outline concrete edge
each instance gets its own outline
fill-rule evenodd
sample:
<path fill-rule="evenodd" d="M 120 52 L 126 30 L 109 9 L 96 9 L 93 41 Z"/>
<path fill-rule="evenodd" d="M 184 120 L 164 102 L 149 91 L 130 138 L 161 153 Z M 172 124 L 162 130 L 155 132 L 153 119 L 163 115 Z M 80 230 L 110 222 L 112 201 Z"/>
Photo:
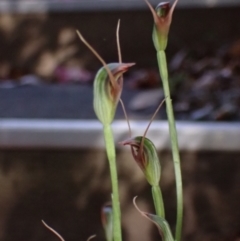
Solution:
<path fill-rule="evenodd" d="M 104 148 L 104 143 L 101 124 L 96 120 L 58 120 L 8 119 L 0 119 L 0 149 L 9 149 L 18 148 L 22 149 L 41 148 L 51 149 L 68 148 L 78 149 L 83 148 Z M 193 122 L 177 122 L 177 127 L 179 142 L 179 146 L 181 150 L 194 151 L 204 151 L 202 150 L 213 151 L 217 150 L 226 151 L 240 151 L 240 123 Z M 147 135 L 155 144 L 158 150 L 165 150 L 170 148 L 168 129 L 168 125 L 166 121 L 156 121 L 153 122 Z M 116 143 L 129 138 L 128 129 L 127 125 L 125 121 L 115 121 L 112 125 Z M 148 123 L 145 121 L 131 121 L 132 136 L 142 135 Z"/>

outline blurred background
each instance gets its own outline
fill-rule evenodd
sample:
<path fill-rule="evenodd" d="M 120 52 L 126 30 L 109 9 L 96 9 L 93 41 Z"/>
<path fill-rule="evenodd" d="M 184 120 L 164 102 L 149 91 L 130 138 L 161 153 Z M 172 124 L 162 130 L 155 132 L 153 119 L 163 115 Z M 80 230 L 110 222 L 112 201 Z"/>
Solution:
<path fill-rule="evenodd" d="M 97 240 L 104 240 L 100 217 L 100 210 L 103 204 L 110 200 L 110 187 L 108 167 L 102 140 L 101 126 L 95 123 L 96 118 L 92 106 L 92 85 L 95 73 L 102 66 L 92 53 L 81 43 L 76 34 L 77 28 L 106 62 L 117 62 L 116 31 L 117 21 L 121 18 L 120 37 L 123 61 L 137 63 L 125 74 L 123 97 L 129 117 L 134 123 L 144 119 L 144 128 L 163 97 L 156 61 L 156 55 L 151 38 L 153 22 L 151 14 L 144 1 L 136 0 L 88 0 L 83 1 L 63 0 L 0 0 L 0 241 L 5 240 L 58 240 L 41 223 L 42 219 L 60 233 L 67 240 L 86 240 L 91 234 L 97 234 Z M 238 206 L 240 199 L 239 133 L 240 103 L 240 6 L 240 0 L 180 0 L 174 13 L 167 51 L 172 95 L 177 120 L 186 122 L 190 129 L 180 129 L 179 137 L 181 150 L 184 187 L 185 209 L 183 240 L 196 241 L 201 240 L 240 241 L 240 213 Z M 138 194 L 138 203 L 142 210 L 153 210 L 150 189 L 127 149 L 118 148 L 117 153 L 118 159 L 124 240 L 157 240 L 158 234 L 154 227 L 146 220 L 142 219 L 132 205 L 132 198 Z M 175 191 L 173 170 L 167 132 L 159 132 L 161 141 L 157 142 L 163 171 L 161 183 L 167 209 L 167 217 L 174 231 L 175 217 Z M 165 124 L 166 114 L 163 106 L 157 116 L 159 128 Z M 127 136 L 127 126 L 121 134 L 117 133 L 117 140 L 121 140 Z M 124 120 L 123 112 L 119 108 L 115 118 L 120 121 Z M 194 123 L 198 123 L 204 129 L 199 130 Z M 144 129 L 138 128 L 137 133 L 143 133 Z M 150 1 L 155 6 L 159 1 Z M 60 123 L 68 123 L 64 127 Z M 192 148 L 191 143 L 197 144 Z"/>
<path fill-rule="evenodd" d="M 76 36 L 76 29 L 80 30 L 85 37 L 107 62 L 117 62 L 116 31 L 117 20 L 121 18 L 120 38 L 124 62 L 136 62 L 136 66 L 131 68 L 125 77 L 126 106 L 130 115 L 135 118 L 147 119 L 155 109 L 163 95 L 159 88 L 159 78 L 154 47 L 151 40 L 152 28 L 152 17 L 144 1 L 32 1 L 0 1 L 0 91 L 2 100 L 0 104 L 0 117 L 37 118 L 93 118 L 92 112 L 78 111 L 81 91 L 87 94 L 81 100 L 83 103 L 92 92 L 91 87 L 96 72 L 102 65 Z M 177 120 L 238 121 L 240 116 L 239 111 L 240 100 L 239 85 L 240 28 L 237 23 L 239 16 L 239 0 L 227 1 L 223 0 L 193 1 L 181 0 L 178 5 L 178 11 L 175 12 L 169 38 L 169 44 L 167 50 L 169 65 L 171 88 Z M 159 118 L 166 119 L 164 108 L 159 114 Z M 34 102 L 27 101 L 34 95 Z M 47 108 L 52 105 L 51 111 Z M 122 114 L 117 118 L 123 118 Z M 156 5 L 157 1 L 151 2 Z"/>

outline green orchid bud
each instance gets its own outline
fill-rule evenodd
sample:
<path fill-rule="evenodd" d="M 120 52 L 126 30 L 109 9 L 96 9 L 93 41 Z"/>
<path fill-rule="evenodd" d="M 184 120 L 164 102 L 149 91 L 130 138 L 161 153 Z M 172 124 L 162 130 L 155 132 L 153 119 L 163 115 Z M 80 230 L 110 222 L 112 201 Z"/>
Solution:
<path fill-rule="evenodd" d="M 172 15 L 178 0 L 175 0 L 171 8 L 169 2 L 163 2 L 157 5 L 156 9 L 154 10 L 153 8 L 147 0 L 145 0 L 145 1 L 149 7 L 152 13 L 154 20 L 153 39 L 154 45 L 157 51 L 163 51 L 166 49 L 168 40 L 168 35 L 170 27 L 172 20 Z"/>
<path fill-rule="evenodd" d="M 138 137 L 132 138 L 125 141 L 121 142 L 121 144 L 126 145 L 130 145 L 133 157 L 143 172 L 145 176 L 145 177 L 151 186 L 157 186 L 159 185 L 160 177 L 160 164 L 155 146 L 152 141 L 145 137 L 139 136 Z"/>
<path fill-rule="evenodd" d="M 106 240 L 107 241 L 113 241 L 113 213 L 112 206 L 111 204 L 107 204 L 103 206 L 101 212 L 101 218 L 103 227 L 105 232 Z"/>
<path fill-rule="evenodd" d="M 98 118 L 103 125 L 111 124 L 114 118 L 117 105 L 119 101 L 122 90 L 122 74 L 128 70 L 128 68 L 135 64 L 132 63 L 128 64 L 122 63 L 110 63 L 100 69 L 97 73 L 94 82 L 94 99 L 93 103 L 95 112 Z"/>

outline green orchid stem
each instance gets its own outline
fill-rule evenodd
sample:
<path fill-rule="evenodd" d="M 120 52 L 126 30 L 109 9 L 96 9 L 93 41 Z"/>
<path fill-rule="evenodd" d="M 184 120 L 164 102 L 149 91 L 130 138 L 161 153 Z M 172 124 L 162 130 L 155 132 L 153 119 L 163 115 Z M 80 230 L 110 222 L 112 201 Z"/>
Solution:
<path fill-rule="evenodd" d="M 156 212 L 156 214 L 160 217 L 165 218 L 165 212 L 163 200 L 161 191 L 159 186 L 152 186 L 152 195 L 153 199 Z"/>
<path fill-rule="evenodd" d="M 168 120 L 170 134 L 172 150 L 173 159 L 175 174 L 176 185 L 177 199 L 177 213 L 176 228 L 175 239 L 176 241 L 180 241 L 181 239 L 182 226 L 183 210 L 183 200 L 182 181 L 181 168 L 179 151 L 177 135 L 175 121 L 170 93 L 168 77 L 168 72 L 165 52 L 163 51 L 158 51 L 157 54 L 158 64 L 160 73 L 162 80 L 165 98 L 166 98 L 166 108 Z"/>
<path fill-rule="evenodd" d="M 111 126 L 110 125 L 106 125 L 104 126 L 103 127 L 104 135 L 106 150 L 109 163 L 111 180 L 112 188 L 112 196 L 113 216 L 113 240 L 116 241 L 120 241 L 122 240 L 121 227 L 121 214 L 119 198 L 118 185 L 117 169 L 116 164 L 116 158 L 115 145 Z"/>

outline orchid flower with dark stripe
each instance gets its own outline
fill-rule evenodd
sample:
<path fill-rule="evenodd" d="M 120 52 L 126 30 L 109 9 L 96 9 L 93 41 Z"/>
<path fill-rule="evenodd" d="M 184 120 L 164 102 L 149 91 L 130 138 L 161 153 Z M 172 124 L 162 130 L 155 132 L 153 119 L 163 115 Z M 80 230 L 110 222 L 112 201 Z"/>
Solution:
<path fill-rule="evenodd" d="M 136 162 L 143 172 L 145 176 L 146 179 L 151 186 L 157 186 L 159 185 L 160 177 L 160 164 L 159 160 L 155 146 L 151 140 L 145 137 L 139 136 L 121 142 L 121 144 L 126 145 L 130 145 L 132 155 Z"/>
<path fill-rule="evenodd" d="M 105 125 L 111 124 L 114 118 L 117 105 L 119 101 L 121 95 L 123 83 L 122 82 L 122 74 L 128 70 L 128 68 L 135 64 L 132 63 L 128 64 L 122 63 L 110 63 L 100 69 L 97 73 L 94 82 L 94 99 L 93 104 L 95 113 L 102 124 Z"/>

